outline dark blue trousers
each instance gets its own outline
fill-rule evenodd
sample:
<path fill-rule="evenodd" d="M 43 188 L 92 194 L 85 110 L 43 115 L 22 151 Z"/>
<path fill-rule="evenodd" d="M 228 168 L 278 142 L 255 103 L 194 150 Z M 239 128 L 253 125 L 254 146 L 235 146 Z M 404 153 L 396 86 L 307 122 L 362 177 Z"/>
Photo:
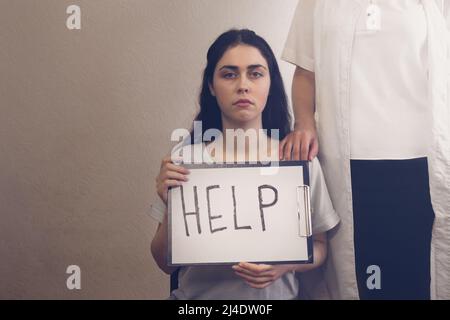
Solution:
<path fill-rule="evenodd" d="M 351 171 L 352 181 L 356 270 L 360 299 L 381 299 L 385 300 L 398 299 L 430 299 L 430 253 L 432 230 L 434 215 L 431 203 L 429 187 L 428 167 L 426 158 L 420 158 L 409 160 L 351 160 Z M 373 265 L 378 266 L 380 270 L 381 289 L 369 289 L 367 281 L 374 271 L 368 272 L 368 267 Z"/>

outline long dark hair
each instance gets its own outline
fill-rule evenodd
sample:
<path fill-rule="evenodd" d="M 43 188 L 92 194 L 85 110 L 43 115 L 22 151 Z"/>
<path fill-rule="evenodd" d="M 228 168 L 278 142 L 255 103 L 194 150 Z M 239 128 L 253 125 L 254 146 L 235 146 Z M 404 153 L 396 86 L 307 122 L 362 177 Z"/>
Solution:
<path fill-rule="evenodd" d="M 267 102 L 262 114 L 262 127 L 267 130 L 270 137 L 270 129 L 279 129 L 279 139 L 281 140 L 291 131 L 291 117 L 289 113 L 287 98 L 283 82 L 275 56 L 267 42 L 253 31 L 246 29 L 232 29 L 220 35 L 209 48 L 207 55 L 207 64 L 203 74 L 202 85 L 199 100 L 200 110 L 194 121 L 202 121 L 202 137 L 207 129 L 217 129 L 222 131 L 222 127 L 221 112 L 216 99 L 211 93 L 208 85 L 213 83 L 214 72 L 217 64 L 227 50 L 240 44 L 248 45 L 258 49 L 267 62 L 271 79 L 271 83 Z M 194 140 L 193 132 L 191 132 L 191 143 L 199 142 Z"/>

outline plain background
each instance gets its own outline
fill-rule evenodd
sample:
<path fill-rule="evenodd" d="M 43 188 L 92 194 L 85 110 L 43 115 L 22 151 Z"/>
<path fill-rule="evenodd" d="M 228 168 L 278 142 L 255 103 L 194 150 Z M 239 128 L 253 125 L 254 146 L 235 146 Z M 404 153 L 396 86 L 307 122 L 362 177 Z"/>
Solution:
<path fill-rule="evenodd" d="M 154 179 L 158 173 L 161 159 L 171 149 L 170 133 L 177 128 L 189 128 L 197 109 L 197 96 L 208 47 L 219 34 L 233 27 L 253 29 L 270 43 L 279 59 L 298 0 L 106 0 L 76 1 L 54 0 L 0 0 L 0 299 L 161 299 L 168 295 L 169 280 L 156 266 L 150 254 L 150 243 L 157 225 L 149 215 L 150 205 L 156 198 Z M 81 6 L 81 30 L 67 30 L 66 25 L 66 8 L 72 4 Z M 66 286 L 66 268 L 73 264 L 81 267 L 81 290 L 69 291 Z M 289 97 L 293 67 L 280 60 L 280 65 Z"/>

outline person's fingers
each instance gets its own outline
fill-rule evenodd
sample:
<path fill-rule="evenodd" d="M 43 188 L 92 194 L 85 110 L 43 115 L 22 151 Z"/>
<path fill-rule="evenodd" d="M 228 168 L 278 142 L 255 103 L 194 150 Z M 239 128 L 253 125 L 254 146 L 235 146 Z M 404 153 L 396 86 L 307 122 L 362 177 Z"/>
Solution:
<path fill-rule="evenodd" d="M 274 267 L 271 265 L 263 264 L 259 264 L 244 262 L 240 262 L 236 267 L 239 269 L 247 270 L 247 271 L 255 274 L 260 275 L 267 272 L 273 271 Z"/>
<path fill-rule="evenodd" d="M 272 266 L 266 267 L 268 266 L 263 265 L 260 267 L 257 265 L 248 264 L 247 267 L 249 267 L 252 269 L 248 269 L 240 267 L 241 264 L 233 266 L 235 274 L 246 280 L 255 284 L 260 284 L 266 282 L 272 282 L 275 278 L 275 274 Z"/>
<path fill-rule="evenodd" d="M 250 277 L 269 277 L 269 278 L 274 276 L 274 273 L 271 271 L 256 271 L 243 268 L 242 268 L 238 266 L 233 266 L 232 270 L 233 269 L 236 273 L 244 274 Z"/>
<path fill-rule="evenodd" d="M 294 140 L 292 152 L 292 160 L 298 161 L 299 159 L 300 161 L 300 150 L 302 142 L 301 137 L 302 136 L 296 136 Z"/>
<path fill-rule="evenodd" d="M 287 161 L 291 160 L 292 146 L 292 138 L 287 141 L 285 146 L 284 147 L 283 160 Z"/>
<path fill-rule="evenodd" d="M 284 156 L 284 148 L 286 144 L 287 140 L 287 137 L 285 138 L 280 142 L 279 147 L 279 160 L 282 160 Z"/>
<path fill-rule="evenodd" d="M 254 284 L 264 284 L 264 283 L 273 281 L 273 277 L 266 277 L 268 276 L 260 277 L 250 276 L 250 275 L 236 271 L 235 270 L 235 274 L 247 281 Z"/>
<path fill-rule="evenodd" d="M 187 169 L 181 166 L 173 164 L 174 163 L 167 163 L 165 166 L 165 170 L 168 171 L 174 171 L 185 175 L 190 173 L 191 172 Z"/>
<path fill-rule="evenodd" d="M 168 179 L 161 182 L 157 185 L 157 191 L 160 196 L 165 196 L 165 195 L 170 187 L 176 187 L 181 185 L 182 183 L 181 181 Z"/>
<path fill-rule="evenodd" d="M 247 262 L 241 262 L 237 265 L 243 268 L 257 272 L 261 272 L 266 271 L 273 269 L 273 267 L 272 265 L 264 264 L 259 264 Z"/>
<path fill-rule="evenodd" d="M 309 160 L 311 161 L 317 156 L 319 149 L 318 139 L 314 139 L 311 145 L 309 155 Z"/>
<path fill-rule="evenodd" d="M 188 181 L 188 177 L 186 175 L 173 171 L 167 171 L 165 176 L 167 180 L 168 179 L 182 181 Z"/>
<path fill-rule="evenodd" d="M 236 265 L 231 268 L 236 272 L 238 272 L 246 274 L 249 276 L 253 276 L 254 277 L 258 276 L 258 273 L 256 273 L 250 270 L 243 268 L 238 265 Z"/>
<path fill-rule="evenodd" d="M 173 180 L 167 179 L 169 180 L 165 180 L 162 184 L 163 188 L 167 190 L 168 188 L 173 187 L 180 186 L 182 182 L 177 180 Z"/>
<path fill-rule="evenodd" d="M 300 159 L 304 161 L 308 160 L 308 157 L 310 145 L 310 141 L 306 139 L 305 138 L 302 142 L 301 148 L 300 151 Z"/>

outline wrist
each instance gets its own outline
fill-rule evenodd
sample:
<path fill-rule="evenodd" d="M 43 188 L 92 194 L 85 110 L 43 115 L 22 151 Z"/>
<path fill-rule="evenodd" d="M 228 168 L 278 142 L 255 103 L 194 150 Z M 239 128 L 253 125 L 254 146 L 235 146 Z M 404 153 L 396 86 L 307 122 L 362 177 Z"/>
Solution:
<path fill-rule="evenodd" d="M 284 273 L 292 272 L 296 272 L 297 268 L 297 265 L 295 264 L 287 264 L 285 265 L 284 266 L 285 271 Z"/>
<path fill-rule="evenodd" d="M 293 131 L 296 132 L 316 132 L 316 127 L 313 125 L 295 125 Z"/>
<path fill-rule="evenodd" d="M 294 126 L 294 130 L 297 131 L 307 131 L 311 130 L 315 131 L 316 129 L 314 120 L 304 120 L 300 121 L 295 121 Z"/>

